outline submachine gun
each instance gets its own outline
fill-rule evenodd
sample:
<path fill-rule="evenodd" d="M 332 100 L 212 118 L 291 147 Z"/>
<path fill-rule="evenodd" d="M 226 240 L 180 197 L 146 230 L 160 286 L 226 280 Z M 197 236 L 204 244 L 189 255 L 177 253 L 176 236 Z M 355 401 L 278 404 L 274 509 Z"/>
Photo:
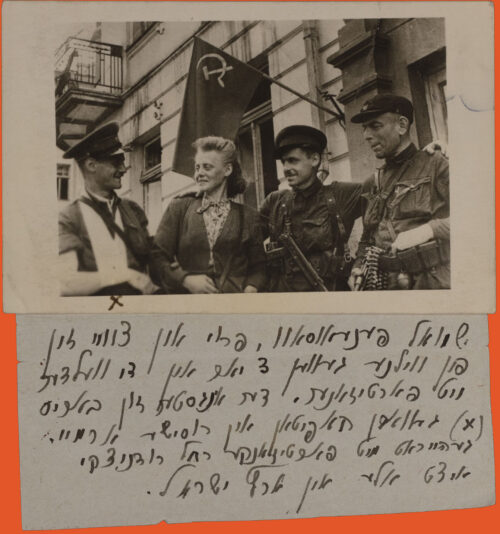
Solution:
<path fill-rule="evenodd" d="M 285 227 L 284 232 L 280 234 L 279 239 L 290 255 L 302 272 L 310 285 L 316 290 L 327 292 L 329 291 L 321 277 L 305 256 L 296 242 L 291 231 L 291 223 L 288 219 L 285 223 Z"/>

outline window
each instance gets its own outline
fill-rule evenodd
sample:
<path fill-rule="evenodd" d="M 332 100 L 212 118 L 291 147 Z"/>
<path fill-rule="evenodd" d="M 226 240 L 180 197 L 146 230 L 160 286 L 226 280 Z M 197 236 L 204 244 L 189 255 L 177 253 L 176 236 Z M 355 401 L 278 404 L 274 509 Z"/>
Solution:
<path fill-rule="evenodd" d="M 415 123 L 419 144 L 422 148 L 433 140 L 440 140 L 446 143 L 448 138 L 447 125 L 446 84 L 446 52 L 443 48 L 421 59 L 408 67 L 408 71 L 412 98 L 415 114 Z"/>
<path fill-rule="evenodd" d="M 130 42 L 131 46 L 143 36 L 157 21 L 142 21 L 140 22 L 132 22 L 132 37 Z"/>
<path fill-rule="evenodd" d="M 148 227 L 151 234 L 155 234 L 160 221 L 163 214 L 161 198 L 161 180 L 150 181 L 143 184 L 143 206 L 149 222 Z"/>
<path fill-rule="evenodd" d="M 149 172 L 153 169 L 161 164 L 161 142 L 159 137 L 146 144 L 144 148 L 144 171 Z"/>
<path fill-rule="evenodd" d="M 274 133 L 271 113 L 265 113 L 261 116 L 257 117 L 239 131 L 238 144 L 243 175 L 248 184 L 247 188 L 244 194 L 244 203 L 258 209 L 267 195 L 279 187 L 273 150 L 274 144 Z"/>
<path fill-rule="evenodd" d="M 161 194 L 161 156 L 162 152 L 161 139 L 159 136 L 145 143 L 142 148 L 142 168 L 141 181 L 143 189 L 143 206 L 149 221 L 149 228 L 151 232 L 154 232 L 161 218 L 162 213 Z"/>
<path fill-rule="evenodd" d="M 237 142 L 240 154 L 243 175 L 248 184 L 247 188 L 243 196 L 244 203 L 256 209 L 260 207 L 265 197 L 272 191 L 277 189 L 279 184 L 273 150 L 274 144 L 274 135 L 271 105 L 270 82 L 263 79 L 257 88 L 242 120 Z M 268 73 L 267 57 L 259 64 L 253 64 L 264 72 Z"/>
<path fill-rule="evenodd" d="M 57 164 L 57 196 L 58 200 L 69 200 L 69 174 L 70 164 Z"/>
<path fill-rule="evenodd" d="M 161 179 L 161 156 L 162 150 L 160 136 L 150 141 L 143 145 L 143 162 L 142 166 L 143 168 L 141 176 L 141 182 L 145 183 L 155 181 Z"/>
<path fill-rule="evenodd" d="M 447 125 L 446 88 L 446 70 L 442 68 L 425 76 L 424 77 L 427 104 L 429 112 L 430 126 L 434 139 L 442 140 L 447 142 L 448 138 Z"/>

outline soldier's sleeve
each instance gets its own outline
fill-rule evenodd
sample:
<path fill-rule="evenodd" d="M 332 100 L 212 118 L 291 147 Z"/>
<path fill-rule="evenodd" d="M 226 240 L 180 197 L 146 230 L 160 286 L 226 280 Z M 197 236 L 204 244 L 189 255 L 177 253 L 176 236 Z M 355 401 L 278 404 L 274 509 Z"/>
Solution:
<path fill-rule="evenodd" d="M 274 195 L 272 192 L 264 200 L 262 205 L 260 209 L 260 217 L 258 222 L 260 227 L 260 233 L 263 240 L 264 240 L 270 236 L 270 231 L 269 227 L 270 221 L 271 211 Z"/>
<path fill-rule="evenodd" d="M 267 282 L 266 261 L 263 242 L 262 228 L 257 219 L 258 217 L 251 213 L 245 216 L 246 218 L 250 235 L 249 243 L 247 251 L 248 259 L 248 268 L 247 277 L 245 285 L 251 285 L 257 288 L 259 292 L 265 289 Z"/>
<path fill-rule="evenodd" d="M 153 246 L 152 253 L 155 273 L 157 280 L 165 291 L 171 292 L 181 288 L 183 280 L 189 273 L 178 264 L 176 260 L 178 238 L 183 217 L 187 208 L 187 204 L 185 199 L 173 199 L 167 208 L 162 218 L 153 242 Z"/>
<path fill-rule="evenodd" d="M 339 192 L 340 194 L 338 200 L 340 211 L 346 219 L 346 222 L 354 221 L 364 214 L 364 199 L 361 195 L 363 191 L 363 186 L 359 183 L 353 183 L 349 182 L 347 183 L 339 183 Z"/>
<path fill-rule="evenodd" d="M 355 254 L 356 258 L 353 267 L 355 268 L 360 267 L 365 255 L 366 248 L 372 244 L 372 232 L 363 225 L 363 229 L 359 243 Z M 374 185 L 374 177 L 372 176 L 362 183 L 360 193 L 357 209 L 360 210 L 361 216 L 363 216 L 367 206 L 366 195 Z"/>
<path fill-rule="evenodd" d="M 432 199 L 432 218 L 429 222 L 436 239 L 446 240 L 450 240 L 450 226 L 449 217 L 450 211 L 449 188 L 449 167 L 447 159 L 440 154 L 435 154 L 435 174 L 433 182 Z"/>
<path fill-rule="evenodd" d="M 145 233 L 149 236 L 148 229 L 148 220 L 146 215 L 144 211 L 136 202 L 129 200 L 128 202 L 130 207 L 134 213 L 141 227 Z"/>
<path fill-rule="evenodd" d="M 153 238 L 149 235 L 148 226 L 148 219 L 143 209 L 136 202 L 126 199 L 127 205 L 133 213 L 135 220 L 139 223 L 142 233 L 143 240 L 146 245 L 144 248 L 145 252 L 147 269 L 150 277 L 156 285 L 161 286 L 161 263 L 158 257 L 153 254 Z M 123 203 L 126 200 L 122 200 Z"/>
<path fill-rule="evenodd" d="M 58 224 L 59 242 L 59 253 L 60 255 L 73 250 L 78 251 L 83 248 L 83 244 L 75 217 L 75 207 L 70 205 L 70 209 L 67 209 L 60 212 Z"/>
<path fill-rule="evenodd" d="M 450 222 L 449 217 L 445 219 L 434 219 L 429 222 L 430 227 L 431 226 L 435 238 L 441 240 L 450 240 Z"/>

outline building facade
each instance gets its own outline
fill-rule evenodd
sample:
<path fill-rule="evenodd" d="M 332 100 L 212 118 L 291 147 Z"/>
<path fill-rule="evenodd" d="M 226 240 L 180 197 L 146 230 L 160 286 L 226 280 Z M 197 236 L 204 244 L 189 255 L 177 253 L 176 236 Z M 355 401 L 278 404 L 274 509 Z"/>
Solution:
<path fill-rule="evenodd" d="M 164 22 L 99 23 L 83 28 L 79 35 L 63 44 L 56 54 L 56 102 L 57 144 L 62 151 L 98 125 L 111 120 L 119 121 L 121 141 L 130 148 L 130 168 L 121 194 L 134 200 L 144 207 L 150 222 L 150 232 L 154 234 L 163 212 L 171 199 L 193 187 L 193 180 L 172 171 L 172 162 L 194 36 L 199 37 L 319 103 L 324 109 L 318 108 L 283 88 L 264 79 L 258 87 L 244 115 L 237 138 L 244 176 L 250 185 L 241 200 L 257 209 L 269 192 L 282 186 L 281 164 L 273 159 L 273 138 L 279 130 L 290 124 L 308 124 L 326 131 L 328 156 L 323 169 L 325 180 L 360 181 L 368 177 L 375 163 L 364 144 L 360 129 L 349 123 L 350 118 L 366 99 L 378 92 L 393 91 L 412 98 L 418 110 L 413 134 L 417 144 L 424 144 L 434 138 L 446 138 L 446 108 L 443 91 L 446 83 L 444 21 L 440 19 L 358 19 L 353 20 Z M 69 175 L 64 191 L 69 201 L 80 193 L 75 171 L 67 168 Z M 58 166 L 58 193 L 61 197 L 59 170 Z M 345 108 L 345 124 L 339 112 Z"/>

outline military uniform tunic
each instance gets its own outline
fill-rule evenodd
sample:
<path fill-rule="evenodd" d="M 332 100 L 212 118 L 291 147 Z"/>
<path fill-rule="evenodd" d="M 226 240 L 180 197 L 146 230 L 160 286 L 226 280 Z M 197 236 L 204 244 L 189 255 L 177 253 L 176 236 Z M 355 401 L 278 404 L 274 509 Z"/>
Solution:
<path fill-rule="evenodd" d="M 363 220 L 364 229 L 359 248 L 357 263 L 361 260 L 367 246 L 374 245 L 388 252 L 397 235 L 402 232 L 413 229 L 427 223 L 431 226 L 435 239 L 440 240 L 440 247 L 448 247 L 447 254 L 449 258 L 449 171 L 447 159 L 438 152 L 431 154 L 419 150 L 412 144 L 393 159 L 388 159 L 383 167 L 363 184 L 363 197 L 368 201 Z M 414 276 L 413 289 L 438 289 L 450 287 L 450 266 L 448 262 Z M 398 273 L 390 273 L 389 289 L 398 289 L 396 282 Z"/>
<path fill-rule="evenodd" d="M 59 255 L 75 250 L 78 261 L 78 271 L 87 272 L 97 272 L 98 268 L 93 245 L 81 209 L 81 200 L 78 199 L 67 206 L 59 215 Z M 145 273 L 151 265 L 150 250 L 151 243 L 147 228 L 148 221 L 143 211 L 135 202 L 115 196 L 116 208 L 120 215 L 127 241 L 124 245 L 126 249 L 126 261 L 129 268 Z M 140 294 L 142 293 L 127 283 L 102 288 L 96 295 Z M 107 205 L 103 202 L 93 199 L 98 211 L 108 210 Z M 117 234 L 113 239 L 121 239 Z M 107 231 L 105 225 L 102 231 Z"/>
<path fill-rule="evenodd" d="M 317 179 L 307 189 L 300 191 L 278 190 L 267 196 L 261 208 L 261 218 L 264 236 L 275 242 L 279 241 L 279 235 L 284 232 L 287 213 L 291 223 L 291 231 L 300 249 L 322 278 L 329 289 L 347 290 L 346 280 L 336 277 L 333 252 L 338 244 L 339 230 L 336 221 L 332 219 L 327 203 L 327 196 L 324 192 L 328 189 L 335 199 L 336 209 L 343 222 L 347 239 L 351 232 L 354 222 L 362 213 L 361 184 L 336 182 L 325 186 Z M 280 267 L 274 270 L 270 290 L 279 292 L 298 291 L 314 291 L 300 269 L 285 251 L 285 257 Z"/>

